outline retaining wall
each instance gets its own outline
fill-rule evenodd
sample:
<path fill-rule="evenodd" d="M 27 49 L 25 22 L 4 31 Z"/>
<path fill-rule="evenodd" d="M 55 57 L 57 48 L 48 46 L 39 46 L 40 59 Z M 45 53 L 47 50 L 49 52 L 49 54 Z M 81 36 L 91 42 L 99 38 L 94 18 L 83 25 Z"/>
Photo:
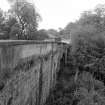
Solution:
<path fill-rule="evenodd" d="M 46 100 L 47 96 L 48 96 L 51 89 L 52 88 L 55 86 L 56 80 L 56 73 L 59 67 L 59 62 L 62 55 L 63 51 L 64 44 L 52 42 L 46 42 L 26 41 L 12 41 L 8 40 L 10 41 L 0 41 L 0 105 L 42 105 Z"/>

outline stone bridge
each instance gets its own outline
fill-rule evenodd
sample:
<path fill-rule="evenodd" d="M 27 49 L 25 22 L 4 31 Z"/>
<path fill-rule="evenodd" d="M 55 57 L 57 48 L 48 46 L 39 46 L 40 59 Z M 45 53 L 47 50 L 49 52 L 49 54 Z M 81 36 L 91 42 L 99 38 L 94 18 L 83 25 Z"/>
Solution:
<path fill-rule="evenodd" d="M 43 41 L 39 42 L 40 41 L 26 40 L 6 40 L 8 41 L 1 40 L 0 43 L 0 105 L 42 105 L 45 103 L 46 99 L 48 96 L 51 89 L 55 86 L 56 82 L 56 73 L 58 73 L 60 60 L 64 51 L 66 50 L 67 44 L 59 42 L 48 42 Z"/>

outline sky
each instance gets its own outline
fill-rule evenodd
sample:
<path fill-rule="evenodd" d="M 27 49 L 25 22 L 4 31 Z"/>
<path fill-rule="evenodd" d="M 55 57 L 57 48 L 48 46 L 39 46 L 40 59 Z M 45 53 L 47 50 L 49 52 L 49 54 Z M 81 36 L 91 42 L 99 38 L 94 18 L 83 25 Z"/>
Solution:
<path fill-rule="evenodd" d="M 84 11 L 93 9 L 97 4 L 105 4 L 105 0 L 32 0 L 35 4 L 37 10 L 41 16 L 42 17 L 42 21 L 39 24 L 39 29 L 53 29 L 51 28 L 56 29 L 63 28 L 70 22 L 72 22 L 76 20 L 80 17 L 80 14 Z M 0 6 L 3 10 L 8 10 L 9 6 L 9 4 L 5 1 L 7 0 L 0 0 L 1 1 Z"/>

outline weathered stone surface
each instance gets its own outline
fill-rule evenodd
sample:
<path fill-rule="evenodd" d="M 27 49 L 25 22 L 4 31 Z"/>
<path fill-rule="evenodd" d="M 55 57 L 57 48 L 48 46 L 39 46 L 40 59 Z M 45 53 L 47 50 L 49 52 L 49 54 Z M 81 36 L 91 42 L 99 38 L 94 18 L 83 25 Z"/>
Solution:
<path fill-rule="evenodd" d="M 35 99 L 36 95 L 35 92 L 38 88 L 38 80 L 39 76 L 38 72 L 39 73 L 38 71 L 40 67 L 40 65 L 38 65 L 34 67 L 28 71 L 24 73 L 25 72 L 19 72 L 19 73 L 14 75 L 7 83 L 4 88 L 0 93 L 0 104 L 2 105 L 29 105 L 27 104 L 26 104 L 28 99 L 32 97 L 29 95 L 33 95 L 31 93 L 34 93 L 33 96 Z M 11 98 L 11 103 L 9 104 L 8 103 Z"/>
<path fill-rule="evenodd" d="M 59 51 L 59 49 L 56 44 L 52 46 L 53 45 L 51 44 L 40 44 L 38 45 L 33 44 L 29 45 L 24 45 L 12 46 L 6 47 L 8 46 L 0 47 L 0 63 L 1 67 L 0 76 L 0 85 L 2 89 L 0 91 L 0 105 L 41 105 L 46 101 L 46 97 L 48 97 L 49 92 L 52 87 L 53 87 L 56 76 L 56 71 L 58 66 L 59 58 L 61 55 L 61 51 Z M 52 53 L 52 48 L 53 46 L 53 51 Z M 3 83 L 4 85 L 4 86 L 2 85 Z"/>

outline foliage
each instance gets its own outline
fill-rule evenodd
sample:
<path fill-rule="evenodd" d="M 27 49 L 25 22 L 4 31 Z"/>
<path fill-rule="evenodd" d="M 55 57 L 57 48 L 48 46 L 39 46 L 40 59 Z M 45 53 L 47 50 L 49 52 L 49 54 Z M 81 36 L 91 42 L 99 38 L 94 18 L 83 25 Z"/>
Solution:
<path fill-rule="evenodd" d="M 76 90 L 74 94 L 77 99 L 78 97 L 79 103 L 78 101 L 78 105 L 104 105 L 105 103 L 105 95 L 104 91 L 105 93 L 105 88 L 103 83 L 100 81 L 94 79 L 90 73 L 86 72 L 82 73 L 80 76 L 82 77 L 79 77 L 78 82 L 79 88 L 77 89 Z"/>
<path fill-rule="evenodd" d="M 19 0 L 14 2 L 14 1 L 9 0 L 9 2 L 13 2 L 11 7 L 9 11 L 7 12 L 6 13 L 1 10 L 0 11 L 0 26 L 1 34 L 1 38 L 2 40 L 4 36 L 4 39 L 6 36 L 6 39 L 32 39 L 32 35 L 34 38 L 34 40 L 36 35 L 39 19 L 40 19 L 40 15 L 36 12 L 35 6 L 31 3 L 30 3 L 26 0 L 19 1 L 21 0 Z"/>
<path fill-rule="evenodd" d="M 102 8 L 97 8 L 93 11 L 90 11 L 84 12 L 79 20 L 74 23 L 70 23 L 66 28 L 65 30 L 70 30 L 70 34 L 72 43 L 72 49 L 73 55 L 76 61 L 76 65 L 84 67 L 89 67 L 89 71 L 91 68 L 91 72 L 100 71 L 104 72 L 104 66 L 105 68 L 104 63 L 98 63 L 101 62 L 104 60 L 104 53 L 105 41 L 105 37 L 104 33 L 105 33 L 104 29 L 105 25 L 105 20 L 104 11 L 100 11 L 103 13 L 99 13 L 99 12 L 101 9 Z M 104 9 L 105 11 L 105 8 Z"/>
<path fill-rule="evenodd" d="M 64 58 L 62 61 L 61 68 L 59 72 L 58 82 L 56 90 L 56 93 L 55 90 L 53 94 L 54 96 L 52 97 L 56 97 L 54 102 L 52 102 L 54 105 L 105 105 L 105 62 L 104 64 L 105 60 L 105 6 L 103 5 L 99 5 L 92 11 L 85 11 L 81 16 L 79 20 L 73 23 L 69 23 L 65 28 L 66 29 L 61 30 L 61 33 L 65 35 L 70 36 L 71 40 L 71 46 L 68 53 L 67 58 L 67 64 L 65 65 L 63 65 L 64 61 Z M 56 102 L 58 102 L 55 104 L 53 103 Z"/>
<path fill-rule="evenodd" d="M 79 87 L 76 92 L 78 92 L 75 94 L 79 94 L 78 99 L 79 100 L 78 105 L 104 105 L 105 103 L 104 99 L 105 97 L 104 91 L 105 89 L 104 85 L 105 81 L 104 82 L 105 69 L 105 65 L 104 63 L 105 59 L 104 55 L 105 55 L 105 33 L 104 29 L 105 25 L 105 6 L 103 5 L 99 5 L 92 11 L 87 11 L 82 14 L 80 19 L 74 23 L 73 23 L 68 24 L 64 31 L 68 31 L 70 32 L 72 49 L 71 50 L 72 55 L 75 62 L 73 62 L 76 67 L 75 71 L 75 75 L 74 78 L 76 78 L 75 81 L 78 84 L 79 81 Z M 83 77 L 84 74 L 84 78 L 79 80 L 80 73 Z M 86 76 L 87 72 L 89 73 L 88 76 Z M 96 89 L 98 85 L 98 89 L 96 91 L 95 87 Z M 85 73 L 83 72 L 86 71 Z M 97 79 L 99 80 L 96 80 Z M 102 88 L 99 88 L 100 87 Z"/>
<path fill-rule="evenodd" d="M 17 24 L 17 20 L 13 17 L 8 14 L 2 11 L 2 10 L 0 11 L 0 38 L 2 38 L 2 39 L 7 39 L 10 38 L 13 35 L 13 29 L 14 29 L 14 31 L 16 31 L 16 28 L 15 27 L 16 27 L 16 24 L 19 25 Z M 15 28 L 15 29 L 14 28 Z M 19 31 L 18 31 L 19 32 Z"/>
<path fill-rule="evenodd" d="M 50 29 L 46 31 L 49 33 L 47 34 L 53 34 L 51 35 L 57 36 L 58 35 L 58 31 L 54 29 Z"/>
<path fill-rule="evenodd" d="M 38 20 L 40 16 L 39 15 L 36 11 L 33 4 L 28 2 L 25 0 L 21 1 L 16 1 L 13 5 L 10 11 L 18 21 L 18 22 L 20 25 L 22 31 L 22 35 L 27 35 L 25 36 L 29 35 L 29 36 L 34 32 L 36 32 L 38 23 Z"/>
<path fill-rule="evenodd" d="M 27 38 L 27 39 L 36 40 L 44 40 L 49 38 L 48 35 L 47 31 L 43 29 L 39 30 L 35 32 L 31 32 L 30 36 L 28 37 Z"/>

